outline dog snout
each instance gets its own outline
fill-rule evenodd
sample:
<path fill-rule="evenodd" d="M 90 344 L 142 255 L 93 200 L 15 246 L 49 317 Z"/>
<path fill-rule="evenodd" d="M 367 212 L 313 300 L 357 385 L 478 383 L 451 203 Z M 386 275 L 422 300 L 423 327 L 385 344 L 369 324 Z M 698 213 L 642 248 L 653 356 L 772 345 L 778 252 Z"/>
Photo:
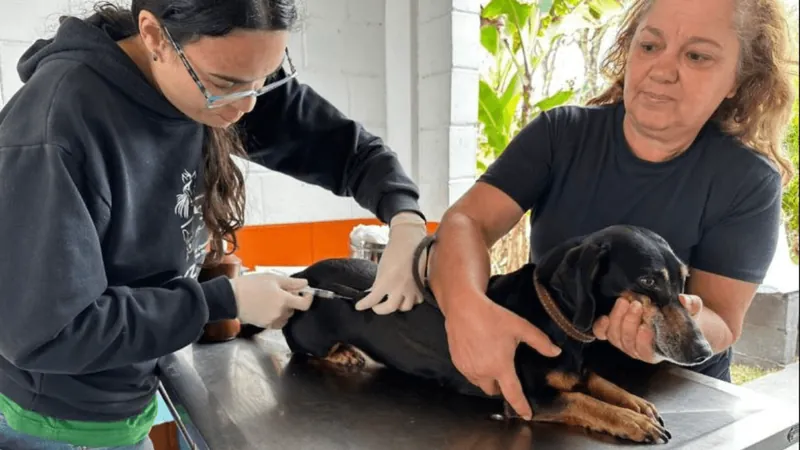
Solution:
<path fill-rule="evenodd" d="M 677 301 L 658 309 L 655 315 L 654 325 L 656 338 L 654 344 L 656 354 L 662 359 L 684 366 L 692 366 L 702 363 L 712 356 L 713 352 L 710 345 L 695 322 L 690 316 L 687 310 Z"/>
<path fill-rule="evenodd" d="M 712 356 L 714 355 L 710 345 L 706 339 L 701 334 L 698 339 L 693 339 L 687 352 L 688 359 L 694 364 L 699 364 L 704 362 Z"/>
<path fill-rule="evenodd" d="M 705 337 L 701 333 L 699 337 L 692 342 L 692 349 L 689 354 L 694 355 L 694 363 L 699 364 L 714 356 L 714 352 L 711 348 L 711 344 L 709 344 Z"/>

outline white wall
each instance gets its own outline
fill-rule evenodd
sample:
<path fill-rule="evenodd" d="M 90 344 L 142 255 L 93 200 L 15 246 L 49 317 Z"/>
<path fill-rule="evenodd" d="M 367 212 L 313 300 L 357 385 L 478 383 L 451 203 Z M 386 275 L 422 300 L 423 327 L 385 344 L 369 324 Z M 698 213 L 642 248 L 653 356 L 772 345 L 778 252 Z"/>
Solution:
<path fill-rule="evenodd" d="M 53 28 L 58 21 L 58 17 L 70 11 L 71 3 L 79 0 L 0 0 L 0 104 L 4 104 L 21 85 L 16 69 L 18 59 L 31 43 L 36 39 L 52 32 Z"/>
<path fill-rule="evenodd" d="M 370 132 L 384 138 L 397 153 L 406 170 L 420 186 L 422 193 L 421 204 L 429 220 L 438 220 L 446 207 L 473 183 L 475 167 L 478 73 L 480 61 L 479 24 L 479 0 L 304 0 L 301 4 L 302 18 L 299 29 L 291 38 L 290 48 L 302 82 L 308 83 L 349 116 L 363 123 Z M 246 221 L 249 225 L 373 217 L 351 200 L 336 197 L 325 191 L 256 166 L 244 164 L 246 168 L 248 203 Z M 92 2 L 87 0 L 0 0 L 0 103 L 8 100 L 21 85 L 16 72 L 17 59 L 34 39 L 51 35 L 59 15 L 65 13 L 83 13 Z"/>
<path fill-rule="evenodd" d="M 430 220 L 438 220 L 448 205 L 464 192 L 474 181 L 477 133 L 479 54 L 479 0 L 307 0 L 305 19 L 299 32 L 294 35 L 289 48 L 298 56 L 299 79 L 314 87 L 346 114 L 364 124 L 370 132 L 382 137 L 398 155 L 405 169 L 421 187 L 421 207 Z M 248 224 L 281 223 L 372 217 L 350 199 L 338 198 L 316 187 L 305 185 L 281 175 L 250 166 L 248 181 L 250 199 L 246 218 Z M 292 198 L 282 196 L 284 192 L 292 192 Z"/>

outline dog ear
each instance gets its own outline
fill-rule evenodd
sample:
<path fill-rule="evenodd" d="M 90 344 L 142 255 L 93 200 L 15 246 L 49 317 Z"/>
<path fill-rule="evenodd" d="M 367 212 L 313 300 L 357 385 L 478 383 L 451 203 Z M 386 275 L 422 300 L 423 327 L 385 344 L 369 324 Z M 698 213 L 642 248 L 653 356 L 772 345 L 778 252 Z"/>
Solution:
<path fill-rule="evenodd" d="M 550 286 L 559 293 L 564 306 L 573 312 L 572 322 L 577 328 L 583 331 L 590 329 L 593 324 L 596 308 L 595 288 L 599 273 L 608 253 L 608 248 L 601 244 L 584 244 L 573 248 L 566 252 L 563 258 L 550 279 Z"/>

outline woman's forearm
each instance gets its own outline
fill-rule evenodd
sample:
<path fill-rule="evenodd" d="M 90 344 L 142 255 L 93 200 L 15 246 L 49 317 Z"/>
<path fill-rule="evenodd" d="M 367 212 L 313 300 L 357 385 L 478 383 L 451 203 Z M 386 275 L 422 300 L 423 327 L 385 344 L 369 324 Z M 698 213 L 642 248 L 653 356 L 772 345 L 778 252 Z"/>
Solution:
<path fill-rule="evenodd" d="M 430 260 L 430 286 L 445 317 L 454 303 L 460 303 L 460 299 L 476 298 L 476 296 L 460 295 L 465 292 L 476 292 L 485 293 L 490 275 L 490 258 L 485 239 L 477 225 L 465 214 L 455 212 L 448 215 L 442 220 L 437 233 L 437 242 L 432 248 Z"/>
<path fill-rule="evenodd" d="M 715 312 L 708 307 L 704 307 L 701 311 L 695 318 L 696 322 L 711 346 L 714 353 L 719 353 L 727 349 L 735 342 L 735 338 L 734 334 L 724 320 Z"/>

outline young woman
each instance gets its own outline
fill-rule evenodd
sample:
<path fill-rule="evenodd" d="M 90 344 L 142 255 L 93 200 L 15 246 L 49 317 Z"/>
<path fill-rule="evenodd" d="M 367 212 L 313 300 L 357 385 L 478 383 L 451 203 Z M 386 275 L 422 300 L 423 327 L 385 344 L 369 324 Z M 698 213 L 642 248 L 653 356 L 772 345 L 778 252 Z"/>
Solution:
<path fill-rule="evenodd" d="M 417 203 L 418 191 L 380 140 L 343 115 L 311 89 L 297 82 L 286 41 L 297 16 L 294 0 L 133 0 L 129 11 L 105 5 L 88 19 L 64 18 L 54 38 L 36 42 L 22 57 L 18 70 L 25 84 L 0 113 L 0 233 L 3 237 L 0 282 L 0 449 L 149 448 L 148 434 L 156 414 L 156 359 L 194 342 L 208 321 L 238 317 L 247 323 L 279 328 L 294 310 L 308 308 L 310 300 L 297 294 L 306 282 L 263 273 L 200 283 L 195 278 L 203 261 L 221 258 L 226 240 L 236 245 L 234 232 L 243 224 L 244 182 L 230 155 L 247 156 L 266 167 L 324 187 L 338 195 L 349 195 L 391 226 L 391 238 L 368 306 L 385 313 L 412 307 L 419 298 L 411 279 L 411 253 L 426 231 Z"/>

